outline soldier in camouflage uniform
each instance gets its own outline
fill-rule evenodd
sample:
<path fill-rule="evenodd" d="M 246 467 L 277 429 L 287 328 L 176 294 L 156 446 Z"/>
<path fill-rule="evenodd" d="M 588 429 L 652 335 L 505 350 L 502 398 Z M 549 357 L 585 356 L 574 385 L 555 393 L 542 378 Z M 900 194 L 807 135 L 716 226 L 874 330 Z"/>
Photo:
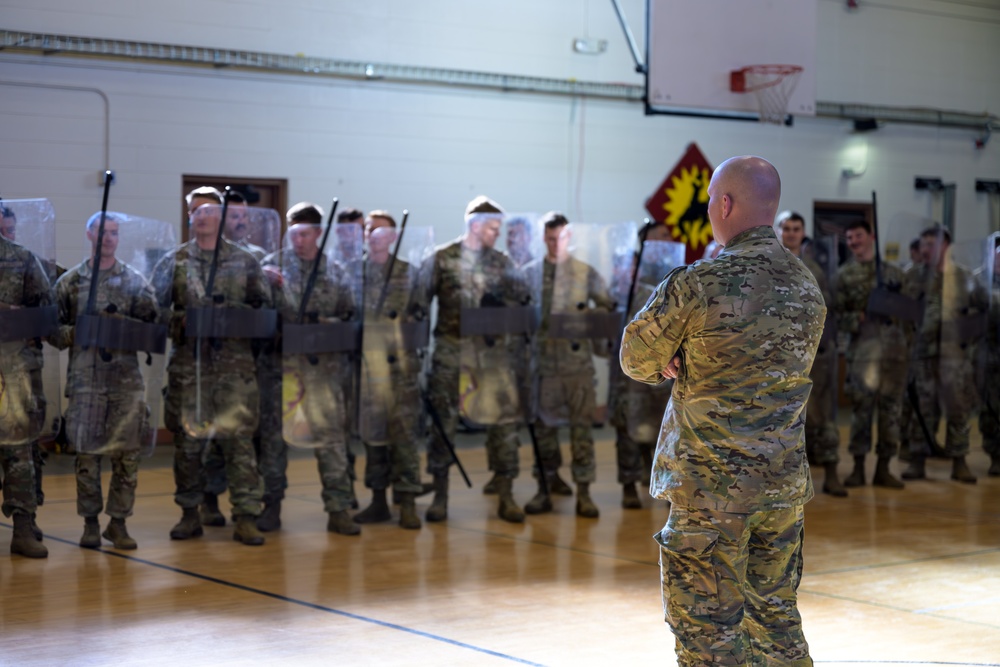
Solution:
<path fill-rule="evenodd" d="M 1000 476 L 1000 384 L 997 380 L 1000 376 L 1000 233 L 992 236 L 994 245 L 986 273 L 990 292 L 987 331 L 982 347 L 982 353 L 985 362 L 981 371 L 984 375 L 985 380 L 982 385 L 984 389 L 982 406 L 980 410 L 979 421 L 980 430 L 983 436 L 983 447 L 992 460 L 988 472 L 989 476 Z"/>
<path fill-rule="evenodd" d="M 875 237 L 866 221 L 854 221 L 846 230 L 847 244 L 854 257 L 838 270 L 834 306 L 838 330 L 847 332 L 850 336 L 847 354 L 847 385 L 852 407 L 851 431 L 849 449 L 854 458 L 854 470 L 844 481 L 845 487 L 856 487 L 865 485 L 865 458 L 871 447 L 871 434 L 874 409 L 878 409 L 877 465 L 872 484 L 886 488 L 901 489 L 905 485 L 888 471 L 891 460 L 898 453 L 900 441 L 901 404 L 905 387 L 908 346 L 903 322 L 895 318 L 876 315 L 869 312 L 869 298 L 877 285 Z M 896 266 L 882 262 L 881 269 L 884 285 L 891 291 L 900 291 L 904 275 Z"/>
<path fill-rule="evenodd" d="M 438 302 L 437 322 L 434 332 L 434 349 L 428 383 L 429 403 L 440 418 L 447 436 L 453 442 L 457 428 L 462 342 L 461 335 L 461 313 L 464 302 L 480 304 L 482 298 L 488 297 L 498 305 L 523 304 L 529 296 L 523 284 L 514 279 L 518 272 L 509 258 L 494 248 L 501 227 L 503 212 L 497 203 L 482 195 L 472 200 L 466 208 L 466 233 L 454 241 L 438 248 L 431 262 L 430 297 L 436 297 Z M 515 424 L 487 426 L 487 444 L 488 456 L 497 478 L 496 486 L 499 497 L 499 517 L 507 521 L 522 522 L 525 514 L 512 497 L 512 484 L 519 472 L 518 439 Z M 448 476 L 453 457 L 436 429 L 431 435 L 428 448 L 428 471 L 434 476 L 435 496 L 425 516 L 428 521 L 442 521 L 447 518 Z"/>
<path fill-rule="evenodd" d="M 230 202 L 227 211 L 226 229 L 224 233 L 227 240 L 250 253 L 260 262 L 269 253 L 263 248 L 250 242 L 249 237 L 250 231 L 250 212 L 246 199 L 241 193 L 233 191 L 230 195 Z"/>
<path fill-rule="evenodd" d="M 223 452 L 235 522 L 234 540 L 249 545 L 261 545 L 265 539 L 254 524 L 260 512 L 262 491 L 251 437 L 257 424 L 259 396 L 250 338 L 206 338 L 186 335 L 186 310 L 210 305 L 236 309 L 271 308 L 271 289 L 253 255 L 220 238 L 216 279 L 212 296 L 205 295 L 221 219 L 222 194 L 212 187 L 193 189 L 186 197 L 193 239 L 167 254 L 155 267 L 152 282 L 157 294 L 163 295 L 164 318 L 169 318 L 170 335 L 173 345 L 170 354 L 164 420 L 166 426 L 174 435 L 175 453 L 174 457 L 175 501 L 183 510 L 182 520 L 170 530 L 171 539 L 183 540 L 202 535 L 203 531 L 198 509 L 203 500 L 206 482 L 203 458 L 205 448 L 215 441 Z M 211 415 L 207 424 L 193 423 L 191 411 L 202 408 Z M 203 405 L 195 405 L 200 383 Z"/>
<path fill-rule="evenodd" d="M 616 364 L 611 368 L 609 405 L 610 421 L 616 432 L 616 452 L 617 478 L 623 489 L 621 505 L 626 509 L 641 509 L 642 504 L 635 486 L 640 483 L 648 485 L 659 427 L 669 399 L 673 381 L 669 379 L 658 385 L 649 385 L 631 380 L 621 372 L 620 365 Z M 664 275 L 660 272 L 646 274 L 644 267 L 639 267 L 640 272 L 636 279 L 631 311 L 625 315 L 630 321 L 652 295 L 655 287 Z M 639 232 L 639 243 L 671 240 L 668 225 L 648 221 Z M 643 263 L 655 271 L 658 265 Z"/>
<path fill-rule="evenodd" d="M 988 312 L 988 297 L 982 286 L 977 284 L 969 270 L 955 263 L 951 251 L 951 237 L 947 229 L 935 225 L 921 232 L 921 249 L 923 264 L 906 275 L 905 294 L 923 301 L 923 316 L 914 335 L 913 375 L 920 412 L 931 433 L 936 433 L 943 406 L 946 423 L 945 455 L 953 460 L 951 479 L 965 483 L 976 483 L 976 477 L 969 469 L 965 459 L 969 449 L 970 420 L 977 403 L 974 362 L 976 354 L 976 340 L 961 337 L 962 320 Z M 902 476 L 906 479 L 926 479 L 925 460 L 930 453 L 929 446 L 919 424 L 909 423 L 910 464 Z"/>
<path fill-rule="evenodd" d="M 39 392 L 33 386 L 33 371 L 40 370 L 41 356 L 37 352 L 38 340 L 8 339 L 0 334 L 0 466 L 3 476 L 3 515 L 13 518 L 14 528 L 10 547 L 11 553 L 33 558 L 46 558 L 49 552 L 42 542 L 41 531 L 33 531 L 33 517 L 37 509 L 35 470 L 32 460 L 32 443 L 36 442 L 44 420 L 44 407 L 38 403 Z M 37 257 L 25 248 L 0 236 L 0 330 L 8 330 L 7 317 L 15 317 L 12 311 L 49 306 L 53 299 L 49 281 Z"/>
<path fill-rule="evenodd" d="M 101 445 L 93 449 L 110 451 L 112 474 L 106 510 L 111 520 L 103 534 L 118 549 L 136 549 L 137 543 L 127 532 L 125 519 L 133 514 L 141 441 L 149 439 L 149 417 L 144 399 L 145 387 L 135 351 L 88 349 L 73 345 L 77 319 L 87 308 L 86 300 L 93 275 L 93 258 L 70 269 L 56 284 L 56 300 L 59 310 L 58 348 L 70 350 L 66 395 L 69 400 L 67 410 L 67 432 L 72 446 L 76 447 L 77 513 L 86 520 L 80 546 L 93 549 L 102 545 L 98 515 L 105 509 L 101 486 L 101 454 L 83 451 L 83 445 Z M 106 217 L 101 254 L 95 312 L 113 312 L 115 317 L 131 318 L 144 322 L 156 322 L 158 315 L 156 298 L 150 285 L 139 272 L 116 258 L 119 236 L 119 221 L 112 213 Z M 101 213 L 95 213 L 87 223 L 87 237 L 93 249 L 97 244 Z M 94 441 L 89 443 L 75 442 L 77 434 Z"/>
<path fill-rule="evenodd" d="M 396 222 L 388 212 L 378 210 L 370 212 L 364 224 L 367 253 L 364 262 L 364 375 L 369 381 L 362 380 L 362 422 L 375 422 L 360 431 L 366 450 L 365 485 L 372 490 L 372 503 L 353 518 L 358 523 L 386 522 L 391 518 L 385 490 L 392 484 L 394 495 L 400 502 L 400 527 L 416 530 L 422 526 L 415 507 L 415 497 L 424 491 L 420 478 L 420 455 L 417 444 L 422 434 L 422 406 L 419 383 L 423 360 L 421 351 L 404 348 L 401 324 L 427 321 L 429 310 L 414 274 L 421 266 L 413 266 L 397 254 L 395 262 L 391 262 L 391 247 L 396 238 Z M 388 396 L 378 395 L 374 386 L 385 385 Z M 387 278 L 384 303 L 379 304 Z M 391 264 L 392 276 L 387 275 Z"/>
<path fill-rule="evenodd" d="M 808 376 L 819 344 L 826 310 L 821 291 L 808 269 L 779 244 L 771 227 L 780 197 L 780 180 L 774 167 L 762 159 L 750 156 L 729 159 L 716 169 L 708 188 L 708 211 L 714 236 L 725 247 L 717 258 L 671 271 L 646 306 L 625 329 L 621 352 L 621 367 L 633 379 L 652 384 L 676 377 L 657 447 L 650 492 L 672 502 L 668 522 L 658 534 L 665 616 L 675 635 L 678 666 L 770 664 L 812 666 L 795 599 L 802 569 L 803 505 L 814 495 L 804 447 L 804 410 L 812 384 Z"/>
<path fill-rule="evenodd" d="M 613 310 L 615 305 L 604 279 L 594 268 L 570 255 L 569 250 L 570 237 L 569 222 L 563 214 L 553 211 L 542 217 L 546 256 L 528 265 L 524 270 L 542 273 L 542 319 L 537 341 L 540 412 L 548 414 L 566 411 L 569 423 L 572 457 L 572 475 L 577 487 L 576 514 L 588 518 L 598 518 L 599 510 L 589 494 L 589 487 L 595 478 L 594 444 L 591 431 L 596 400 L 593 357 L 596 347 L 607 342 L 552 337 L 548 335 L 552 312 L 573 304 L 583 304 L 607 311 Z M 534 424 L 543 469 L 535 472 L 552 480 L 559 465 L 558 427 L 548 425 L 540 416 Z M 553 508 L 547 485 L 540 481 L 538 492 L 524 507 L 528 514 L 548 513 Z"/>
<path fill-rule="evenodd" d="M 839 480 L 837 472 L 839 441 L 839 434 L 832 417 L 832 410 L 834 403 L 832 375 L 835 371 L 837 357 L 836 342 L 833 324 L 828 317 L 818 352 L 810 374 L 813 386 L 807 407 L 806 426 L 806 443 L 813 462 L 823 467 L 825 472 L 823 487 L 823 492 L 838 497 L 847 497 L 847 491 Z M 833 299 L 825 271 L 814 259 L 803 253 L 803 242 L 805 238 L 805 220 L 799 213 L 787 211 L 779 215 L 777 224 L 782 245 L 803 262 L 813 275 L 820 287 L 826 304 L 833 304 Z"/>
<path fill-rule="evenodd" d="M 361 529 L 348 514 L 352 497 L 352 486 L 348 471 L 347 444 L 348 407 L 343 388 L 343 381 L 350 363 L 342 353 L 292 354 L 286 348 L 283 354 L 284 371 L 283 382 L 298 381 L 303 389 L 303 404 L 315 455 L 321 480 L 324 509 L 328 514 L 327 531 L 347 535 L 358 535 Z M 307 304 L 306 325 L 345 320 L 353 316 L 355 308 L 351 285 L 340 276 L 332 274 L 325 257 L 319 255 L 319 240 L 322 234 L 323 213 L 316 205 L 302 201 L 289 209 L 286 216 L 289 226 L 288 236 L 291 247 L 265 257 L 264 266 L 280 269 L 282 292 L 281 314 L 284 324 L 297 323 L 302 297 L 315 263 L 319 261 L 316 283 Z M 296 440 L 285 437 L 293 445 Z"/>
<path fill-rule="evenodd" d="M 35 396 L 34 400 L 41 419 L 44 421 L 47 408 L 47 399 L 44 392 L 42 379 L 43 353 L 41 346 L 36 344 L 31 346 L 32 353 L 38 357 L 37 363 L 32 364 L 29 371 L 32 390 Z M 41 448 L 37 440 L 31 444 L 31 454 L 34 470 L 36 503 L 39 508 L 44 503 L 43 478 L 43 468 L 47 454 Z M 17 216 L 14 210 L 7 206 L 0 206 L 0 237 L 16 243 Z M 51 285 L 66 272 L 66 268 L 49 258 L 37 257 Z M 41 539 L 41 533 L 32 514 L 32 530 Z"/>

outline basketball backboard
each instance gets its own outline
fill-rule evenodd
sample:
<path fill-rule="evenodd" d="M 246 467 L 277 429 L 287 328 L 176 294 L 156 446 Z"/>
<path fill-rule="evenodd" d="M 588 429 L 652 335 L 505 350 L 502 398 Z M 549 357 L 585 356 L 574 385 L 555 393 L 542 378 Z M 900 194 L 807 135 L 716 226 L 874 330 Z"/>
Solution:
<path fill-rule="evenodd" d="M 731 72 L 753 65 L 795 65 L 803 68 L 786 109 L 790 115 L 815 115 L 816 97 L 816 64 L 817 0 L 647 0 L 646 112 L 746 119 L 757 119 L 760 114 L 757 97 L 753 92 L 737 93 L 731 91 Z"/>

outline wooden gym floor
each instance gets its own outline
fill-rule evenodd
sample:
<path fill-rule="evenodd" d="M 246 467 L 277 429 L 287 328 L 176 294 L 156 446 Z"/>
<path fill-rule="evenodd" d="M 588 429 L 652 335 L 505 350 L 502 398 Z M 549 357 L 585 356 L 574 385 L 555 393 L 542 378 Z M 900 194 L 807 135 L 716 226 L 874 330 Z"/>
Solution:
<path fill-rule="evenodd" d="M 79 549 L 82 520 L 75 514 L 75 488 L 70 457 L 50 457 L 45 480 L 46 502 L 38 517 L 51 555 L 44 562 L 0 555 L 0 665 L 428 665 L 674 665 L 673 639 L 662 619 L 656 546 L 651 538 L 668 516 L 664 503 L 644 497 L 645 509 L 623 511 L 616 482 L 612 430 L 596 430 L 599 481 L 592 489 L 603 514 L 596 520 L 577 519 L 572 498 L 556 499 L 556 511 L 513 526 L 495 517 L 495 498 L 480 494 L 488 476 L 480 436 L 462 436 L 461 455 L 475 486 L 465 490 L 457 471 L 452 476 L 449 522 L 406 532 L 393 523 L 365 526 L 359 539 L 326 533 L 315 463 L 309 453 L 296 452 L 289 468 L 290 486 L 283 508 L 284 528 L 255 549 L 231 541 L 232 528 L 206 528 L 205 537 L 185 542 L 170 541 L 168 531 L 181 514 L 172 501 L 171 449 L 164 446 L 141 470 L 136 511 L 128 526 L 140 545 L 136 552 Z M 818 665 L 1000 665 L 1000 478 L 985 476 L 988 461 L 975 434 L 970 466 L 981 477 L 974 487 L 950 481 L 948 461 L 928 462 L 929 481 L 909 483 L 903 492 L 869 487 L 852 490 L 847 500 L 818 495 L 807 507 L 805 570 L 798 598 L 814 660 Z M 522 474 L 514 488 L 521 504 L 533 494 L 528 446 L 522 446 Z M 0 519 L 0 544 L 5 551 L 11 529 L 9 519 Z M 358 483 L 362 506 L 370 496 Z M 418 500 L 421 516 L 430 499 Z"/>

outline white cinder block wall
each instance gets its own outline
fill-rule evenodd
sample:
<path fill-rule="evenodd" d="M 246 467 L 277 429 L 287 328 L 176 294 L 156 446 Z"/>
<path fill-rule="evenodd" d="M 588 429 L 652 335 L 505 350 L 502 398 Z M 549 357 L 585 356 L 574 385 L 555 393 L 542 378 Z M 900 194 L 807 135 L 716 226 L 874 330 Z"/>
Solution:
<path fill-rule="evenodd" d="M 99 172 L 105 167 L 105 95 L 109 106 L 108 164 L 118 173 L 110 208 L 170 221 L 178 225 L 181 173 L 288 178 L 290 202 L 308 199 L 326 206 L 333 195 L 358 208 L 411 209 L 413 224 L 435 224 L 439 241 L 461 233 L 463 207 L 472 196 L 484 192 L 514 211 L 564 209 L 575 219 L 596 222 L 644 217 L 643 203 L 692 140 L 714 165 L 735 154 L 757 153 L 775 162 L 784 179 L 783 205 L 810 214 L 814 200 L 866 200 L 877 189 L 883 222 L 899 211 L 932 216 L 932 197 L 913 190 L 914 175 L 936 176 L 957 184 L 957 230 L 960 240 L 984 235 L 995 213 L 986 196 L 974 193 L 975 178 L 1000 179 L 1000 138 L 977 152 L 971 131 L 892 125 L 866 135 L 851 135 L 849 122 L 799 117 L 792 128 L 738 122 L 645 116 L 635 103 L 361 81 L 337 80 L 0 53 L 0 193 L 6 198 L 49 197 L 58 214 L 57 256 L 64 265 L 78 262 L 85 248 L 79 224 L 100 205 Z M 215 0 L 156 2 L 145 0 L 1 0 L 0 28 L 193 45 L 608 82 L 640 83 L 609 0 L 365 0 Z M 1000 7 L 936 0 L 882 0 L 849 13 L 842 0 L 819 0 L 817 98 L 829 102 L 862 102 L 998 113 L 1000 104 Z M 609 40 L 608 52 L 600 57 L 573 54 L 570 40 L 581 35 Z M 644 1 L 622 0 L 638 40 L 643 41 Z M 760 39 L 775 39 L 798 26 L 777 26 Z M 865 173 L 847 181 L 840 175 L 845 166 Z M 732 27 L 720 19 L 719 49 Z M 904 241 L 885 228 L 882 242 Z"/>

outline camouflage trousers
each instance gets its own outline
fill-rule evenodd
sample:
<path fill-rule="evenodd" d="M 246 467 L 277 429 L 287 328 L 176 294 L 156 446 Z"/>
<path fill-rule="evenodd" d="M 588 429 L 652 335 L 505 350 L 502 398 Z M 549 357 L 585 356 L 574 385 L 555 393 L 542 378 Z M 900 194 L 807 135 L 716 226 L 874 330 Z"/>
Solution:
<path fill-rule="evenodd" d="M 450 343 L 441 343 L 435 348 L 428 385 L 428 400 L 438 416 L 445 435 L 454 445 L 458 422 L 458 398 L 460 371 L 460 354 L 458 349 Z M 488 459 L 492 470 L 501 477 L 516 478 L 519 473 L 519 467 L 517 426 L 513 424 L 487 426 L 486 443 Z M 431 431 L 428 441 L 427 471 L 434 476 L 446 476 L 454 460 L 442 435 L 435 426 Z"/>
<path fill-rule="evenodd" d="M 659 543 L 662 590 L 665 619 L 674 633 L 678 667 L 766 665 L 812 666 L 796 602 L 802 567 L 803 507 L 748 514 L 737 514 L 672 505 L 666 526 L 653 538 Z"/>
<path fill-rule="evenodd" d="M 32 445 L 26 445 L 0 446 L 0 468 L 2 468 L 2 490 L 3 496 L 2 511 L 5 516 L 9 517 L 16 512 L 31 515 L 35 513 L 37 509 L 34 469 L 32 458 Z"/>
<path fill-rule="evenodd" d="M 901 412 L 907 372 L 906 364 L 882 357 L 863 355 L 850 360 L 847 379 L 852 411 L 849 450 L 853 456 L 862 456 L 871 452 L 872 426 L 876 407 L 878 411 L 878 419 L 876 453 L 879 458 L 894 457 L 898 452 L 901 436 Z"/>
<path fill-rule="evenodd" d="M 394 405 L 380 415 L 387 423 L 379 426 L 373 437 L 378 438 L 378 444 L 365 443 L 366 459 L 364 477 L 365 486 L 372 489 L 387 489 L 390 485 L 398 493 L 418 493 L 422 491 L 420 476 L 420 454 L 417 443 L 421 440 L 424 414 L 420 402 L 419 386 L 413 381 L 399 381 L 393 385 Z"/>
<path fill-rule="evenodd" d="M 952 457 L 963 456 L 968 453 L 971 427 L 970 420 L 977 403 L 973 365 L 966 358 L 942 357 L 917 360 L 913 367 L 913 378 L 921 414 L 931 433 L 936 433 L 938 424 L 943 415 L 946 422 L 945 454 Z M 914 419 L 907 423 L 910 458 L 921 459 L 930 455 L 929 447 L 918 419 Z"/>
<path fill-rule="evenodd" d="M 43 388 L 42 369 L 32 369 L 29 374 L 34 407 L 32 411 L 32 421 L 39 433 L 45 428 L 45 421 L 47 406 L 47 399 Z M 42 482 L 43 468 L 47 454 L 40 449 L 37 440 L 31 444 L 35 484 L 35 494 L 37 506 L 42 506 L 44 501 L 44 495 Z"/>
<path fill-rule="evenodd" d="M 983 449 L 994 459 L 1000 457 L 1000 380 L 1000 363 L 996 363 L 996 360 L 990 360 L 985 365 L 985 379 L 979 418 L 979 425 L 983 440 Z"/>
<path fill-rule="evenodd" d="M 107 515 L 113 518 L 123 519 L 132 515 L 134 504 L 140 455 L 137 449 L 117 451 L 106 456 L 110 459 L 112 472 L 106 509 Z M 75 464 L 75 471 L 77 487 L 77 515 L 84 517 L 97 517 L 105 508 L 102 495 L 101 474 L 102 455 L 77 453 Z"/>
<path fill-rule="evenodd" d="M 328 446 L 315 448 L 314 453 L 317 463 L 322 489 L 321 496 L 323 500 L 325 512 L 330 513 L 346 510 L 351 506 L 353 495 L 353 484 L 348 472 L 347 441 L 343 439 Z"/>
<path fill-rule="evenodd" d="M 573 480 L 577 483 L 592 483 L 595 479 L 595 469 L 594 444 L 591 431 L 595 404 L 594 378 L 592 372 L 568 376 L 543 376 L 540 381 L 539 402 L 540 418 L 534 423 L 542 464 L 547 473 L 554 473 L 562 462 L 558 436 L 559 428 L 546 423 L 545 418 L 549 417 L 549 422 L 556 423 L 564 419 L 569 425 L 571 450 L 571 468 Z"/>
<path fill-rule="evenodd" d="M 807 448 L 813 457 L 809 459 L 819 465 L 839 462 L 839 433 L 834 421 L 835 395 L 834 381 L 836 357 L 835 348 L 831 345 L 816 357 L 809 376 L 813 382 L 806 408 L 806 416 L 805 435 Z"/>
<path fill-rule="evenodd" d="M 235 437 L 211 439 L 196 439 L 183 434 L 174 434 L 175 449 L 173 466 L 175 483 L 175 503 L 185 509 L 197 508 L 203 502 L 206 485 L 206 475 L 203 459 L 206 447 L 216 442 L 220 449 L 225 463 L 225 472 L 229 482 L 230 500 L 234 516 L 258 516 L 261 510 L 262 486 L 256 463 L 252 442 L 249 437 Z"/>

